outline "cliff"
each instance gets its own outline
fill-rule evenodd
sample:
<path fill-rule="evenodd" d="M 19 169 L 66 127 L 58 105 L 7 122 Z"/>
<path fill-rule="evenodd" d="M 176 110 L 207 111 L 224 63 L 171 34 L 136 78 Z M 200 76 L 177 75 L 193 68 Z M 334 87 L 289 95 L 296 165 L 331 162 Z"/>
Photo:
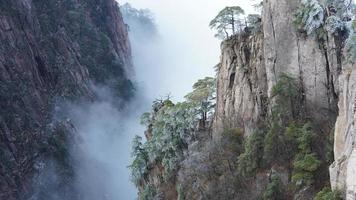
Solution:
<path fill-rule="evenodd" d="M 355 199 L 354 148 L 355 91 L 354 80 L 355 66 L 347 63 L 344 55 L 345 31 L 338 34 L 325 31 L 321 34 L 309 34 L 296 25 L 296 14 L 301 5 L 299 0 L 264 0 L 261 26 L 257 32 L 248 27 L 242 32 L 223 41 L 221 48 L 221 61 L 217 68 L 217 88 L 215 112 L 212 120 L 206 120 L 210 126 L 195 128 L 191 133 L 195 138 L 187 140 L 187 147 L 183 147 L 184 155 L 170 179 L 162 179 L 165 169 L 160 160 L 148 164 L 140 184 L 141 199 L 313 199 L 317 196 L 325 195 L 321 190 L 326 191 L 331 182 L 334 192 L 329 191 L 328 195 L 343 196 L 347 193 L 347 199 Z M 329 166 L 333 161 L 332 140 L 335 131 L 335 161 L 329 172 Z M 149 127 L 154 127 L 155 118 Z"/>
<path fill-rule="evenodd" d="M 331 182 L 333 188 L 345 190 L 346 194 L 346 199 L 351 200 L 356 198 L 356 178 L 355 169 L 356 165 L 355 160 L 355 132 L 356 134 L 355 125 L 355 107 L 355 94 L 356 66 L 350 66 L 344 68 L 342 76 L 340 78 L 340 86 L 342 89 L 340 94 L 339 109 L 339 115 L 336 122 L 335 129 L 335 140 L 334 147 L 335 161 L 330 168 Z"/>
<path fill-rule="evenodd" d="M 63 198 L 69 199 L 70 179 L 71 164 L 68 160 L 68 146 L 75 134 L 75 130 L 69 121 L 56 121 L 53 115 L 57 103 L 64 101 L 93 101 L 96 97 L 92 85 L 107 85 L 118 96 L 126 100 L 132 96 L 133 88 L 130 79 L 132 74 L 131 53 L 126 26 L 123 21 L 117 3 L 113 0 L 45 0 L 0 0 L 0 107 L 1 112 L 0 121 L 0 199 L 25 199 L 31 196 L 33 192 L 33 179 L 46 166 L 48 159 L 59 164 L 58 170 L 62 180 L 57 181 L 57 191 L 63 191 Z"/>

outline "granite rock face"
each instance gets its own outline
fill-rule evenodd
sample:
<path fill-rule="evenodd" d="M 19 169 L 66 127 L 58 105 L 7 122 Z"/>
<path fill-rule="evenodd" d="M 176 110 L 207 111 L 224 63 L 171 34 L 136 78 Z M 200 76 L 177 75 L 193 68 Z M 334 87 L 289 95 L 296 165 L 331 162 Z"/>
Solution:
<path fill-rule="evenodd" d="M 338 91 L 337 85 L 338 78 L 341 68 L 341 56 L 337 51 L 337 44 L 331 35 L 327 41 L 319 42 L 315 36 L 307 36 L 303 33 L 299 32 L 294 24 L 294 14 L 300 2 L 296 0 L 290 1 L 284 0 L 280 1 L 270 0 L 264 2 L 263 17 L 264 47 L 264 58 L 266 69 L 269 95 L 271 94 L 271 90 L 281 74 L 285 73 L 295 78 L 299 79 L 299 83 L 302 90 L 305 109 L 310 118 L 319 123 L 322 129 L 326 130 L 330 129 L 333 125 L 337 111 Z"/>
<path fill-rule="evenodd" d="M 342 91 L 340 95 L 339 108 L 339 115 L 337 119 L 335 127 L 334 152 L 335 161 L 330 168 L 331 182 L 333 189 L 339 189 L 346 193 L 346 200 L 352 200 L 356 199 L 356 156 L 355 139 L 356 129 L 355 125 L 356 115 L 356 70 L 355 66 L 350 66 L 343 69 L 342 77 L 340 75 L 340 87 Z"/>
<path fill-rule="evenodd" d="M 272 87 L 278 82 L 280 75 L 287 74 L 297 80 L 301 89 L 303 109 L 309 117 L 319 125 L 323 132 L 327 132 L 333 127 L 337 113 L 338 89 L 338 76 L 342 66 L 340 62 L 341 58 L 337 51 L 337 45 L 332 37 L 322 45 L 312 36 L 307 36 L 297 30 L 293 22 L 295 11 L 299 5 L 299 1 L 278 1 L 270 0 L 264 2 L 262 21 L 262 32 L 260 36 L 251 38 L 242 36 L 238 44 L 230 43 L 234 40 L 226 41 L 222 44 L 222 55 L 218 77 L 218 93 L 215 124 L 215 134 L 220 134 L 224 128 L 243 126 L 248 136 L 260 119 L 265 117 L 270 107 Z"/>
<path fill-rule="evenodd" d="M 30 183 L 34 175 L 40 171 L 41 161 L 59 155 L 58 145 L 66 145 L 66 133 L 74 133 L 69 122 L 59 122 L 53 121 L 53 112 L 57 102 L 71 100 L 82 100 L 89 101 L 95 98 L 91 85 L 96 84 L 108 85 L 123 98 L 129 98 L 132 86 L 129 78 L 132 74 L 131 53 L 126 26 L 123 21 L 117 3 L 113 0 L 85 1 L 79 0 L 0 0 L 0 111 L 0 199 L 17 199 L 26 198 L 32 191 Z"/>
<path fill-rule="evenodd" d="M 252 36 L 248 34 L 232 38 L 223 42 L 221 48 L 222 49 L 221 62 L 218 67 L 219 70 L 217 80 L 217 103 L 213 128 L 214 128 L 214 135 L 212 136 L 219 138 L 219 136 L 224 130 L 239 127 L 244 127 L 246 135 L 250 135 L 256 127 L 256 126 L 267 113 L 267 82 L 266 71 L 263 52 L 263 34 L 259 33 L 258 35 Z"/>

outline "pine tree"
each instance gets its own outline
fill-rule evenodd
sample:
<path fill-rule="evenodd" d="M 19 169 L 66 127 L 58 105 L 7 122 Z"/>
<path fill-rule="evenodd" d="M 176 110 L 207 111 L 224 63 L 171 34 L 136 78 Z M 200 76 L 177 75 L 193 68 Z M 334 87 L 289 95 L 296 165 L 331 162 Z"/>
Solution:
<path fill-rule="evenodd" d="M 236 34 L 237 32 L 242 30 L 243 23 L 242 22 L 240 18 L 244 13 L 244 11 L 241 7 L 237 6 L 232 6 L 234 7 L 226 7 L 222 10 L 219 13 L 210 23 L 210 27 L 217 30 L 218 32 L 215 36 L 219 38 L 225 39 L 232 35 Z"/>

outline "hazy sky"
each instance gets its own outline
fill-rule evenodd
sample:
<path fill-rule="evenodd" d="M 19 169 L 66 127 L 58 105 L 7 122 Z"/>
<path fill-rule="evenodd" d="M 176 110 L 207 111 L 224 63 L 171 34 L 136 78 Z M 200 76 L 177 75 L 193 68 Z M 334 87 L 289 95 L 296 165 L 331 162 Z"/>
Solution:
<path fill-rule="evenodd" d="M 154 14 L 158 28 L 164 44 L 160 51 L 152 50 L 152 54 L 162 54 L 160 59 L 154 56 L 151 57 L 160 60 L 156 67 L 144 66 L 136 66 L 139 81 L 144 81 L 148 91 L 154 95 L 164 95 L 171 92 L 175 99 L 181 99 L 186 93 L 190 91 L 193 83 L 198 79 L 214 75 L 213 67 L 219 62 L 220 50 L 220 41 L 214 37 L 214 31 L 210 30 L 209 23 L 217 14 L 220 10 L 227 6 L 239 5 L 248 13 L 255 11 L 251 5 L 255 2 L 251 0 L 118 0 L 122 4 L 127 2 L 137 8 L 149 8 Z"/>

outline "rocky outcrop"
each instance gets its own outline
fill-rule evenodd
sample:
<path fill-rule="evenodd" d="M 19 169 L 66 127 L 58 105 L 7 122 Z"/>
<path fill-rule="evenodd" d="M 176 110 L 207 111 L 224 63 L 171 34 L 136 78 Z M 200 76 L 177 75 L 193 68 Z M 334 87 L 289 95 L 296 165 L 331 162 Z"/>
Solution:
<path fill-rule="evenodd" d="M 223 42 L 221 48 L 222 52 L 221 61 L 218 67 L 219 71 L 217 79 L 217 100 L 216 111 L 214 123 L 214 137 L 219 138 L 224 130 L 239 127 L 244 127 L 246 135 L 250 135 L 267 113 L 267 85 L 266 70 L 264 62 L 263 47 L 263 35 L 262 33 L 252 36 L 247 33 L 245 35 L 237 36 Z"/>
<path fill-rule="evenodd" d="M 271 99 L 272 88 L 277 82 L 282 74 L 287 74 L 298 80 L 301 89 L 303 109 L 312 121 L 316 123 L 324 133 L 331 130 L 334 124 L 337 113 L 338 89 L 338 76 L 340 69 L 339 57 L 334 39 L 331 35 L 329 41 L 318 42 L 315 37 L 306 35 L 298 31 L 293 23 L 295 11 L 299 5 L 299 1 L 278 1 L 270 0 L 264 2 L 262 22 L 263 26 L 261 36 L 252 38 L 242 38 L 237 45 L 228 40 L 222 44 L 222 59 L 219 67 L 218 82 L 218 93 L 215 125 L 215 134 L 222 133 L 223 128 L 240 127 L 245 127 L 247 135 L 255 128 L 259 120 L 265 116 L 268 111 L 268 104 Z"/>
<path fill-rule="evenodd" d="M 0 199 L 18 199 L 25 198 L 32 192 L 31 183 L 34 174 L 41 170 L 42 161 L 62 155 L 59 151 L 65 151 L 66 143 L 64 131 L 71 132 L 70 123 L 64 126 L 62 122 L 53 122 L 53 112 L 57 102 L 65 100 L 89 100 L 94 99 L 95 95 L 91 87 L 92 83 L 109 85 L 121 97 L 128 98 L 132 91 L 132 85 L 128 77 L 132 74 L 131 53 L 126 27 L 122 19 L 117 3 L 113 0 L 73 0 L 69 1 L 61 0 L 44 1 L 40 0 L 0 0 L 0 107 L 1 112 L 0 121 Z M 64 149 L 57 149 L 63 145 Z"/>
<path fill-rule="evenodd" d="M 331 182 L 333 189 L 341 190 L 346 193 L 346 199 L 351 200 L 356 199 L 356 150 L 355 146 L 356 138 L 356 129 L 355 125 L 356 115 L 356 67 L 353 66 L 343 68 L 343 73 L 340 79 L 340 87 L 342 91 L 340 95 L 339 108 L 339 115 L 337 119 L 335 127 L 334 152 L 335 161 L 330 168 Z"/>
<path fill-rule="evenodd" d="M 304 109 L 311 120 L 317 123 L 322 131 L 327 132 L 333 127 L 337 111 L 338 90 L 337 86 L 338 74 L 341 67 L 338 61 L 342 59 L 337 53 L 337 48 L 332 36 L 329 36 L 327 41 L 318 41 L 315 35 L 308 36 L 304 33 L 297 30 L 294 21 L 294 14 L 301 2 L 296 0 L 292 1 L 285 0 L 279 1 L 273 0 L 269 0 L 264 2 L 263 17 L 264 47 L 264 59 L 266 68 L 269 96 L 270 97 L 272 88 L 278 80 L 280 75 L 284 73 L 298 79 L 303 97 Z"/>
<path fill-rule="evenodd" d="M 214 119 L 211 129 L 212 139 L 209 138 L 210 130 L 206 131 L 200 139 L 189 144 L 182 162 L 174 180 L 168 183 L 177 187 L 177 194 L 180 199 L 260 199 L 275 174 L 279 177 L 282 185 L 285 189 L 283 199 L 313 199 L 316 193 L 323 187 L 328 185 L 328 176 L 327 139 L 333 130 L 338 112 L 340 107 L 339 119 L 336 126 L 335 157 L 338 161 L 334 165 L 331 176 L 334 188 L 347 186 L 350 196 L 354 190 L 354 150 L 353 146 L 354 138 L 354 89 L 355 70 L 343 66 L 342 46 L 341 39 L 336 36 L 329 35 L 322 39 L 297 29 L 294 23 L 295 13 L 300 4 L 299 0 L 266 0 L 263 2 L 262 27 L 258 33 L 252 33 L 248 28 L 241 33 L 224 41 L 221 46 L 221 61 L 217 68 L 217 100 Z M 296 82 L 298 101 L 294 102 L 298 113 L 293 119 L 292 123 L 310 124 L 316 138 L 311 148 L 322 162 L 314 175 L 315 182 L 311 185 L 292 189 L 292 174 L 294 169 L 292 157 L 283 164 L 277 162 L 264 166 L 260 166 L 252 177 L 242 177 L 238 172 L 239 156 L 243 144 L 237 139 L 229 138 L 229 132 L 238 137 L 241 133 L 245 140 L 260 128 L 266 135 L 273 116 L 273 109 L 277 101 L 273 89 L 286 74 Z M 169 184 L 162 181 L 159 185 Z M 157 176 L 157 172 L 148 176 Z M 338 80 L 343 80 L 341 86 Z M 286 148 L 292 148 L 290 143 Z M 337 105 L 340 96 L 339 108 Z M 275 146 L 281 145 L 276 142 Z"/>

